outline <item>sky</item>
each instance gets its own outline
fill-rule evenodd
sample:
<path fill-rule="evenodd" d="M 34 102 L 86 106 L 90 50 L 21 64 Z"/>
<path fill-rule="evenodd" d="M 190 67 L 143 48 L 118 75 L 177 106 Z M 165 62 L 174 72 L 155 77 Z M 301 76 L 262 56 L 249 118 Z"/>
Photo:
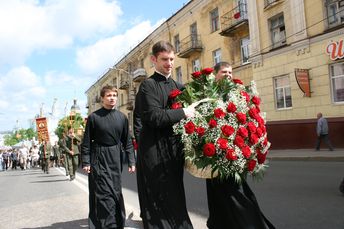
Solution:
<path fill-rule="evenodd" d="M 154 0 L 10 0 L 0 0 L 0 131 L 12 131 L 18 128 L 29 128 L 36 115 L 40 113 L 41 107 L 45 117 L 52 116 L 53 103 L 55 108 L 54 117 L 61 118 L 70 111 L 74 99 L 76 99 L 83 116 L 87 116 L 86 102 L 87 104 L 86 90 L 122 57 L 132 49 L 164 21 L 170 17 L 185 5 L 189 0 L 166 0 L 162 2 Z"/>

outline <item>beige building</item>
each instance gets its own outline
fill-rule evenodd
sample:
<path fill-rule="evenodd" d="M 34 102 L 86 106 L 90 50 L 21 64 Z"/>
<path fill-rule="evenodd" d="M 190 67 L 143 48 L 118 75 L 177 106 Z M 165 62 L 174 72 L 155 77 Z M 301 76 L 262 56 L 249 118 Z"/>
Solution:
<path fill-rule="evenodd" d="M 246 85 L 252 80 L 256 81 L 262 100 L 262 110 L 266 112 L 269 137 L 273 148 L 313 148 L 316 140 L 315 128 L 317 112 L 322 112 L 329 122 L 330 126 L 330 137 L 336 147 L 344 147 L 344 72 L 344 65 L 341 61 L 344 55 L 342 40 L 344 14 L 340 12 L 344 9 L 344 1 L 316 0 L 192 0 L 167 20 L 122 58 L 86 91 L 90 113 L 100 107 L 99 91 L 102 86 L 108 84 L 114 85 L 120 88 L 118 107 L 121 111 L 127 114 L 131 123 L 135 96 L 140 82 L 151 75 L 154 71 L 150 58 L 151 46 L 159 40 L 168 40 L 175 46 L 176 54 L 173 77 L 177 81 L 186 83 L 190 80 L 191 73 L 202 68 L 214 66 L 218 61 L 229 61 L 233 66 L 234 77 L 242 79 Z"/>

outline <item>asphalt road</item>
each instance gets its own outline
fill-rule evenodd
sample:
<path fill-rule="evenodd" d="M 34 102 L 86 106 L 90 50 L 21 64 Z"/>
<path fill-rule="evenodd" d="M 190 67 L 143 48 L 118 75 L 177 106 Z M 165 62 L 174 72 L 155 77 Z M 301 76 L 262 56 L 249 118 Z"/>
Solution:
<path fill-rule="evenodd" d="M 249 179 L 249 183 L 256 196 L 262 210 L 266 216 L 278 229 L 305 229 L 309 228 L 324 229 L 344 229 L 344 210 L 343 206 L 344 196 L 338 191 L 339 183 L 344 175 L 344 162 L 306 161 L 271 161 L 263 182 L 254 182 Z M 43 174 L 41 169 L 0 172 L 0 229 L 34 229 L 38 228 L 51 229 L 66 229 L 87 228 L 88 201 L 87 182 L 86 176 L 78 173 L 76 181 L 71 182 L 63 175 L 63 170 L 54 168 L 50 174 Z M 206 228 L 205 223 L 208 214 L 204 180 L 193 177 L 186 172 L 184 181 L 188 208 L 195 229 L 201 229 Z M 136 177 L 124 171 L 123 176 L 123 189 L 127 210 L 128 220 L 126 229 L 133 228 L 142 228 L 140 221 L 136 188 Z"/>

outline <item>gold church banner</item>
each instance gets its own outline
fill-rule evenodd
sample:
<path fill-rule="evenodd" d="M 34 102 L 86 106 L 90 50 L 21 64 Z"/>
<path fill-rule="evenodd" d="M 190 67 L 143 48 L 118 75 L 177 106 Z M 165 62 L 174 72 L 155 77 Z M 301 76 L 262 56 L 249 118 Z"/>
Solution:
<path fill-rule="evenodd" d="M 36 126 L 38 137 L 38 141 L 41 142 L 44 140 L 47 141 L 49 141 L 49 135 L 48 130 L 47 119 L 44 117 L 40 117 L 42 118 L 36 118 Z"/>

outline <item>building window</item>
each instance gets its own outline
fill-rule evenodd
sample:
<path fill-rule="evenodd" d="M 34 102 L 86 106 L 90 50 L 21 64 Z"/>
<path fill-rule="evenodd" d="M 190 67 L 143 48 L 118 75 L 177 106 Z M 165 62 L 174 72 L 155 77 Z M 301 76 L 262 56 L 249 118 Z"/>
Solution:
<path fill-rule="evenodd" d="M 221 61 L 221 49 L 216 49 L 218 50 L 213 51 L 213 61 L 214 65 L 215 65 Z"/>
<path fill-rule="evenodd" d="M 193 72 L 200 71 L 201 67 L 200 69 L 200 63 L 199 59 L 196 59 L 192 61 L 192 64 Z"/>
<path fill-rule="evenodd" d="M 291 88 L 290 83 L 289 76 L 278 76 L 280 77 L 276 77 L 272 80 L 274 80 L 275 98 L 276 108 L 279 109 L 291 108 L 292 106 Z"/>
<path fill-rule="evenodd" d="M 182 83 L 182 71 L 180 66 L 176 68 L 176 78 L 177 82 Z"/>
<path fill-rule="evenodd" d="M 326 10 L 327 14 L 327 19 L 329 29 L 330 28 L 338 25 L 343 24 L 344 20 L 344 0 L 326 0 L 325 3 Z"/>
<path fill-rule="evenodd" d="M 210 12 L 210 16 L 211 28 L 211 32 L 214 32 L 218 30 L 219 28 L 219 19 L 218 8 L 216 8 Z"/>
<path fill-rule="evenodd" d="M 250 41 L 248 37 L 241 39 L 240 43 L 241 47 L 241 56 L 242 64 L 245 64 L 249 62 L 249 43 Z"/>
<path fill-rule="evenodd" d="M 275 48 L 285 44 L 286 40 L 286 34 L 285 29 L 284 18 L 283 14 L 281 15 L 280 15 L 271 19 L 270 20 L 270 28 L 272 44 L 272 48 Z"/>
<path fill-rule="evenodd" d="M 180 50 L 180 42 L 179 35 L 180 34 L 174 36 L 174 47 L 177 54 Z"/>
<path fill-rule="evenodd" d="M 143 57 L 140 61 L 140 67 L 143 68 L 144 68 L 144 61 Z"/>
<path fill-rule="evenodd" d="M 344 102 L 344 63 L 339 63 L 330 66 L 331 87 L 331 91 L 333 100 L 333 102 L 337 103 L 338 102 Z"/>
<path fill-rule="evenodd" d="M 120 98 L 119 105 L 120 106 L 124 105 L 124 98 L 123 94 L 120 94 Z"/>

